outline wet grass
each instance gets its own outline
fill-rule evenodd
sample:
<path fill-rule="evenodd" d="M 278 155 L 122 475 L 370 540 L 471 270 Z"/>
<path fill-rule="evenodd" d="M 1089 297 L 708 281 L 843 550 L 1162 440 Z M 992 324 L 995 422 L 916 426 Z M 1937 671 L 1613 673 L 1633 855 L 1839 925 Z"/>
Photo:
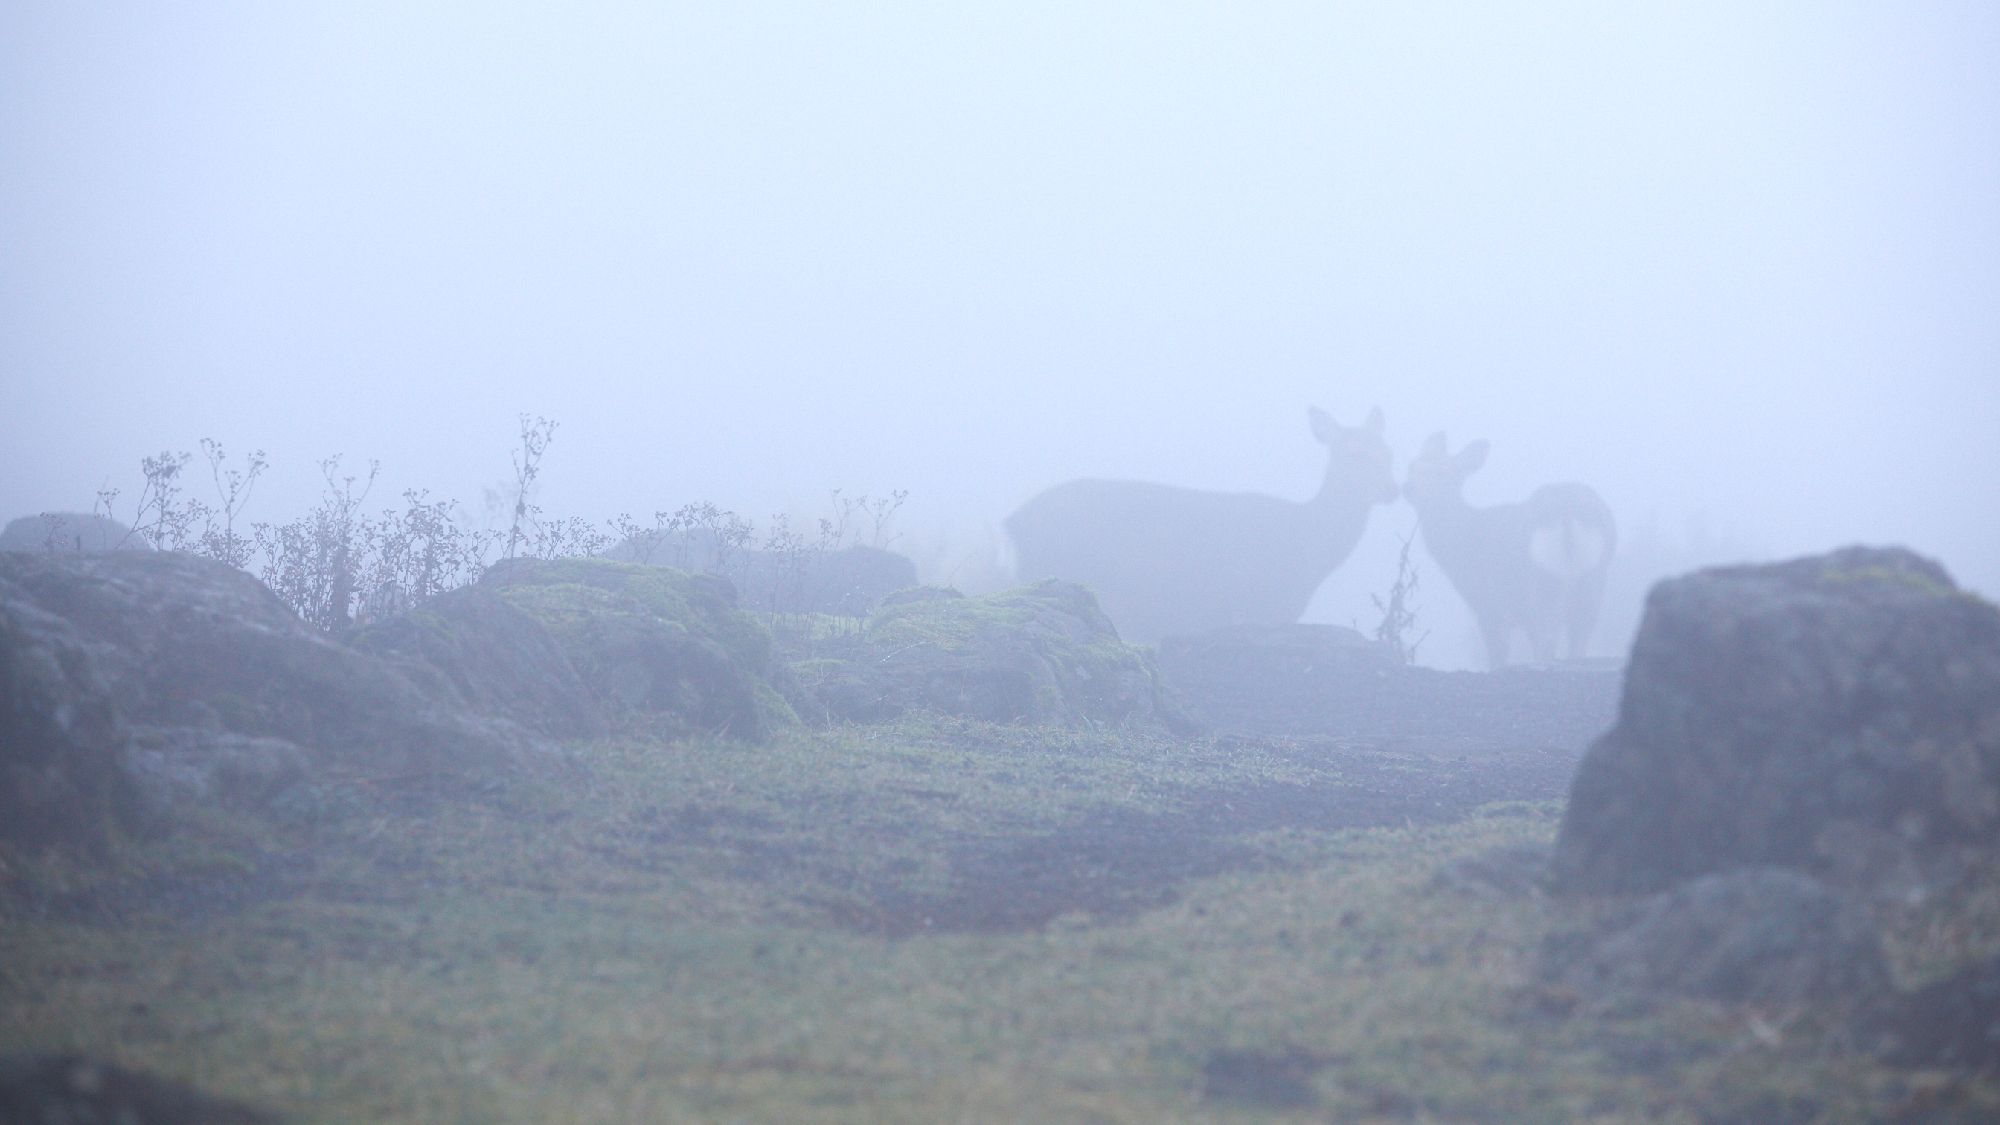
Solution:
<path fill-rule="evenodd" d="M 2000 1086 L 1968 1076 L 1890 1071 L 1859 1056 L 1815 1016 L 1677 1003 L 1589 1016 L 1531 977 L 1534 954 L 1563 912 L 1535 894 L 1438 879 L 1470 857 L 1528 854 L 1553 839 L 1568 762 L 1546 753 L 1449 760 L 1328 742 L 1197 741 L 925 720 L 784 737 L 767 747 L 609 742 L 579 748 L 573 769 L 440 799 L 348 787 L 303 794 L 267 821 L 214 820 L 130 850 L 114 871 L 10 859 L 0 922 L 0 1051 L 78 1049 L 318 1122 L 926 1121 L 1435 1121 L 1978 1120 L 2000 1109 Z"/>

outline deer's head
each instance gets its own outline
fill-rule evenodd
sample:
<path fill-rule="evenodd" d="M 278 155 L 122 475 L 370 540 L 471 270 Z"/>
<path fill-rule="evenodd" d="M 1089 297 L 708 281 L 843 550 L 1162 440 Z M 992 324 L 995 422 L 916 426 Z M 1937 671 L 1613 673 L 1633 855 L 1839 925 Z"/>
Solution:
<path fill-rule="evenodd" d="M 1379 407 L 1372 409 L 1364 423 L 1354 427 L 1343 426 L 1318 407 L 1312 407 L 1309 413 L 1313 434 L 1317 440 L 1328 447 L 1329 458 L 1324 491 L 1351 495 L 1357 492 L 1372 503 L 1387 503 L 1397 498 L 1398 490 L 1393 471 L 1392 453 L 1384 438 L 1384 417 Z"/>
<path fill-rule="evenodd" d="M 1444 432 L 1436 432 L 1428 438 L 1420 454 L 1410 464 L 1402 491 L 1405 497 L 1420 509 L 1428 505 L 1462 502 L 1462 490 L 1465 480 L 1485 462 L 1490 446 L 1485 439 L 1473 440 L 1455 454 L 1449 452 Z"/>

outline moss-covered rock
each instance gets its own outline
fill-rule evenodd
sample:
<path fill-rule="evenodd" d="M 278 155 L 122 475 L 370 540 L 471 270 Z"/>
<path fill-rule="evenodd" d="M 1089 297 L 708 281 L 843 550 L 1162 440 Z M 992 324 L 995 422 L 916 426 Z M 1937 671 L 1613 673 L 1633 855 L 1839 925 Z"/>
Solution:
<path fill-rule="evenodd" d="M 1594 743 L 1579 766 L 1552 862 L 1557 889 L 1588 894 L 1651 892 L 1700 875 L 1759 865 L 1786 866 L 1892 903 L 1913 901 L 2000 860 L 2000 609 L 1957 587 L 1939 564 L 1902 548 L 1855 547 L 1780 563 L 1711 569 L 1661 583 L 1651 592 L 1627 669 L 1617 725 Z"/>
<path fill-rule="evenodd" d="M 606 723 L 597 702 L 550 631 L 536 618 L 493 591 L 476 586 L 454 589 L 425 601 L 406 612 L 364 628 L 351 641 L 353 647 L 400 661 L 406 674 L 435 694 L 457 697 L 473 710 L 501 716 L 536 732 L 558 739 L 590 738 L 604 733 Z"/>
<path fill-rule="evenodd" d="M 572 558 L 555 560 L 512 559 L 490 568 L 478 583 L 545 626 L 607 714 L 641 717 L 680 733 L 717 733 L 755 741 L 798 721 L 796 712 L 773 681 L 782 675 L 774 661 L 771 637 L 757 621 L 737 608 L 733 589 L 726 580 L 667 568 L 601 559 Z"/>
<path fill-rule="evenodd" d="M 194 804 L 257 808 L 299 781 L 356 778 L 393 782 L 402 791 L 545 766 L 560 759 L 556 746 L 513 723 L 468 709 L 464 701 L 414 682 L 396 665 L 329 639 L 306 624 L 255 578 L 220 562 L 177 553 L 120 551 L 105 554 L 0 552 L 0 691 L 7 721 L 0 733 L 0 815 L 9 825 L 0 835 L 31 843 L 103 841 L 114 822 L 129 821 L 133 794 L 148 813 Z"/>
<path fill-rule="evenodd" d="M 886 597 L 859 634 L 837 652 L 838 660 L 819 658 L 805 677 L 831 714 L 859 722 L 889 717 L 913 707 L 994 721 L 1057 724 L 1156 724 L 1185 729 L 1190 724 L 1163 686 L 1148 650 L 1123 643 L 1089 591 L 1073 583 L 1050 580 L 973 599 L 940 588 L 916 588 Z"/>

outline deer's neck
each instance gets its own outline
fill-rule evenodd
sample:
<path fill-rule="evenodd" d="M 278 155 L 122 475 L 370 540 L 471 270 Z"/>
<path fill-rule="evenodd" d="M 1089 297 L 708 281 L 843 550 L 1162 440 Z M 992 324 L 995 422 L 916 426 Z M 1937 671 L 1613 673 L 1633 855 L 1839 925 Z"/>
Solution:
<path fill-rule="evenodd" d="M 1344 473 L 1329 473 L 1323 480 L 1321 489 L 1304 505 L 1322 517 L 1363 513 L 1376 501 L 1367 485 L 1357 477 Z"/>
<path fill-rule="evenodd" d="M 1418 508 L 1419 521 L 1427 543 L 1435 554 L 1455 556 L 1460 553 L 1460 549 L 1474 534 L 1474 524 L 1480 512 L 1460 497 L 1435 500 Z"/>

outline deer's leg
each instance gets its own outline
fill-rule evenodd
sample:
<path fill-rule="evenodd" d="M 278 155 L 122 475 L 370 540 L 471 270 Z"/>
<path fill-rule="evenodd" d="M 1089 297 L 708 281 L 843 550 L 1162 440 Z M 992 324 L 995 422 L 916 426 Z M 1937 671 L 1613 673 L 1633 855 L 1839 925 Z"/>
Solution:
<path fill-rule="evenodd" d="M 1488 670 L 1499 670 L 1507 665 L 1509 653 L 1510 631 L 1508 626 L 1503 623 L 1482 618 L 1479 622 L 1480 629 L 1486 645 Z"/>
<path fill-rule="evenodd" d="M 1541 664 L 1548 664 L 1553 662 L 1557 653 L 1559 628 L 1555 622 L 1545 621 L 1537 623 L 1529 629 L 1529 637 L 1535 660 Z"/>
<path fill-rule="evenodd" d="M 1602 580 L 1577 584 L 1568 593 L 1564 616 L 1566 626 L 1568 655 L 1573 659 L 1582 659 L 1586 654 L 1588 642 L 1594 627 L 1602 598 Z"/>

